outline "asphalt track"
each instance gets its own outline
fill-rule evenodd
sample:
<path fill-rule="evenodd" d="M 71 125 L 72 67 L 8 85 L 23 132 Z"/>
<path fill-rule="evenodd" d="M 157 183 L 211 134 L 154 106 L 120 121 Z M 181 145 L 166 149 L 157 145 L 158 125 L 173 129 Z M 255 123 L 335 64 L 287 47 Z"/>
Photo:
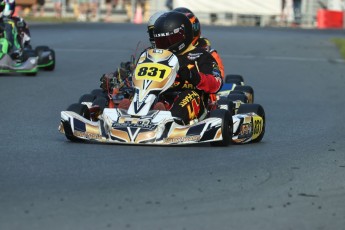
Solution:
<path fill-rule="evenodd" d="M 261 143 L 216 148 L 205 145 L 178 147 L 151 147 L 71 143 L 57 131 L 61 111 L 78 100 L 79 96 L 99 86 L 99 79 L 102 74 L 113 70 L 121 61 L 126 60 L 136 51 L 137 42 L 142 41 L 137 52 L 147 45 L 145 26 L 122 24 L 65 24 L 61 25 L 35 25 L 31 26 L 33 45 L 48 45 L 56 50 L 58 68 L 53 72 L 40 72 L 36 77 L 18 76 L 0 76 L 0 230 L 41 230 L 161 229 L 188 230 L 192 229 L 281 230 L 297 229 L 302 230 L 316 229 L 339 230 L 345 227 L 345 136 L 344 131 L 345 99 L 345 63 L 341 60 L 337 49 L 329 40 L 334 37 L 345 37 L 344 31 L 324 31 L 291 29 L 203 27 L 203 34 L 210 39 L 223 58 L 227 73 L 238 73 L 244 76 L 247 84 L 254 88 L 256 102 L 264 106 L 267 117 L 266 135 Z"/>

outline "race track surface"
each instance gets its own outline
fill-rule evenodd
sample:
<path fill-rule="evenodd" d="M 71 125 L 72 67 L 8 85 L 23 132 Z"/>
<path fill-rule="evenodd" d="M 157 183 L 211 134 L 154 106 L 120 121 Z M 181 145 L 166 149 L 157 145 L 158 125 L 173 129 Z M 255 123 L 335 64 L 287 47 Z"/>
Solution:
<path fill-rule="evenodd" d="M 191 230 L 213 229 L 222 230 L 310 230 L 339 230 L 345 227 L 345 136 L 344 131 L 345 99 L 345 63 L 341 60 L 337 49 L 329 40 L 334 37 L 345 37 L 344 31 L 324 31 L 291 29 L 203 27 L 203 35 L 209 38 L 222 57 L 227 73 L 237 73 L 243 75 L 247 84 L 255 89 L 255 101 L 265 108 L 267 121 L 266 134 L 261 143 L 216 148 L 205 145 L 177 147 L 152 147 L 71 143 L 57 130 L 61 111 L 77 101 L 81 95 L 99 87 L 99 78 L 104 73 L 113 71 L 121 61 L 129 60 L 130 55 L 140 51 L 148 44 L 145 25 L 113 24 L 64 24 L 60 25 L 32 25 L 32 45 L 48 45 L 56 50 L 57 66 L 54 72 L 41 72 L 35 77 L 15 75 L 11 76 L 0 76 L 0 230 L 101 230 L 106 229 Z"/>

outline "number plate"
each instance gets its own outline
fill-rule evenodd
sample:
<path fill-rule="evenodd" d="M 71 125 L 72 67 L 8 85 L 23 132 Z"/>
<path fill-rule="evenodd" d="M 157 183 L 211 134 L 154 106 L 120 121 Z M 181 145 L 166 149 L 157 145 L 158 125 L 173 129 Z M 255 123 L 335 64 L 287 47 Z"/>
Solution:
<path fill-rule="evenodd" d="M 138 80 L 150 80 L 160 82 L 164 80 L 169 76 L 171 72 L 171 68 L 168 66 L 162 64 L 156 63 L 141 63 L 143 64 L 138 64 L 135 71 L 135 78 Z"/>

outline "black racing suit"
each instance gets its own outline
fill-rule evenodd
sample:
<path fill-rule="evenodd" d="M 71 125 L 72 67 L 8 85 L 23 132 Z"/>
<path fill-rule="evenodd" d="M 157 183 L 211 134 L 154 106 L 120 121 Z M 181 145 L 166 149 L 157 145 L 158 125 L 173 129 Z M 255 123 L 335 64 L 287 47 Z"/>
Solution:
<path fill-rule="evenodd" d="M 206 114 L 206 111 L 209 95 L 216 93 L 222 88 L 222 78 L 216 61 L 205 49 L 193 47 L 193 48 L 181 55 L 177 55 L 180 65 L 180 69 L 174 85 L 168 90 L 167 95 L 172 92 L 177 92 L 173 100 L 170 110 L 173 116 L 176 117 L 181 118 L 184 124 L 189 124 L 190 121 L 201 117 Z"/>
<path fill-rule="evenodd" d="M 18 33 L 18 38 L 17 38 L 19 43 L 21 44 L 22 48 L 24 48 L 29 47 L 31 38 L 30 31 L 28 26 L 24 19 L 20 17 L 14 16 L 11 17 L 11 18 L 15 23 Z"/>

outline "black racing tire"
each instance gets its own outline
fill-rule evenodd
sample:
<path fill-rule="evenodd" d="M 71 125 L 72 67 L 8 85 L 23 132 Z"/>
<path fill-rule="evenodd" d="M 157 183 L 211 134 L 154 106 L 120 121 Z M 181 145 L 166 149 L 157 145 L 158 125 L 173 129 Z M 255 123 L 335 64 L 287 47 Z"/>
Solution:
<path fill-rule="evenodd" d="M 53 71 L 55 68 L 56 63 L 55 52 L 54 50 L 50 49 L 52 57 L 53 63 L 54 64 L 44 67 L 43 69 L 47 71 Z"/>
<path fill-rule="evenodd" d="M 226 97 L 220 97 L 218 101 L 217 102 L 217 108 L 220 109 L 224 109 L 230 111 L 231 115 L 234 108 L 234 106 L 233 102 Z"/>
<path fill-rule="evenodd" d="M 37 72 L 32 72 L 30 73 L 25 73 L 26 76 L 32 76 L 33 77 L 37 75 Z"/>
<path fill-rule="evenodd" d="M 255 139 L 250 142 L 255 143 L 256 143 L 261 141 L 264 136 L 265 132 L 266 119 L 265 118 L 265 112 L 262 106 L 258 104 L 243 104 L 239 107 L 238 112 L 238 114 L 243 114 L 253 112 L 257 114 L 258 115 L 263 118 L 263 122 L 262 131 L 260 135 Z"/>
<path fill-rule="evenodd" d="M 90 112 L 87 106 L 82 104 L 74 103 L 75 104 L 71 104 L 66 110 L 67 111 L 71 111 L 76 113 L 87 119 L 90 119 Z M 74 136 L 69 122 L 63 122 L 64 129 L 66 138 L 71 141 L 73 142 L 77 142 L 81 141 L 81 140 Z"/>
<path fill-rule="evenodd" d="M 75 104 L 71 104 L 66 110 L 67 111 L 71 111 L 76 113 L 87 119 L 90 119 L 90 113 L 88 107 L 86 105 L 77 103 L 73 103 Z"/>
<path fill-rule="evenodd" d="M 37 57 L 38 55 L 36 51 L 35 50 L 31 50 L 27 49 L 29 50 L 25 50 L 24 49 L 23 54 L 25 60 L 29 58 L 30 57 Z"/>
<path fill-rule="evenodd" d="M 245 95 L 246 94 L 242 91 L 237 90 L 233 90 L 231 91 L 230 91 L 229 95 L 232 94 L 241 94 Z"/>
<path fill-rule="evenodd" d="M 235 101 L 240 101 L 244 103 L 248 103 L 248 99 L 246 95 L 241 93 L 230 93 L 227 98 L 229 98 L 227 99 L 234 102 Z"/>
<path fill-rule="evenodd" d="M 51 49 L 47 46 L 37 46 L 35 49 L 35 50 L 38 54 L 39 51 L 48 51 Z"/>
<path fill-rule="evenodd" d="M 108 96 L 107 92 L 102 89 L 95 89 L 91 91 L 91 94 L 96 96 L 97 97 L 103 97 L 107 99 L 108 97 Z"/>
<path fill-rule="evenodd" d="M 52 56 L 53 64 L 49 66 L 44 67 L 43 70 L 49 71 L 53 71 L 55 68 L 56 60 L 55 56 L 55 52 L 52 48 L 51 50 L 48 46 L 37 46 L 35 49 L 35 51 L 40 59 L 41 57 L 41 53 L 45 51 L 50 51 Z"/>
<path fill-rule="evenodd" d="M 222 120 L 222 132 L 223 140 L 214 142 L 210 142 L 211 146 L 227 146 L 231 144 L 232 143 L 232 139 L 233 131 L 232 132 L 233 126 L 232 115 L 230 111 L 228 110 L 221 109 L 217 109 L 210 112 L 210 117 L 214 117 L 221 118 Z"/>
<path fill-rule="evenodd" d="M 254 91 L 252 87 L 247 85 L 241 86 L 243 85 L 237 85 L 234 89 L 234 91 L 240 91 L 245 93 L 247 97 L 249 102 L 247 103 L 254 103 Z"/>
<path fill-rule="evenodd" d="M 108 105 L 108 101 L 103 97 L 98 97 L 93 101 L 92 106 L 99 106 L 100 108 L 100 112 L 103 113 L 104 107 L 105 109 Z"/>
<path fill-rule="evenodd" d="M 93 102 L 96 98 L 96 96 L 91 94 L 86 94 L 82 95 L 79 99 L 79 103 L 86 102 Z"/>
<path fill-rule="evenodd" d="M 229 74 L 225 76 L 225 83 L 233 83 L 240 82 L 238 83 L 244 82 L 244 78 L 240 75 L 233 74 Z"/>

